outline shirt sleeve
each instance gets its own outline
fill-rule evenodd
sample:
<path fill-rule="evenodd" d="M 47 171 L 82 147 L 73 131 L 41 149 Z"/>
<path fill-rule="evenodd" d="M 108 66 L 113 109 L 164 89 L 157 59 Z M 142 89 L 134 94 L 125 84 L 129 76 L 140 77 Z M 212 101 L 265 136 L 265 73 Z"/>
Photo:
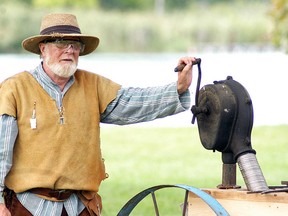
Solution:
<path fill-rule="evenodd" d="M 1 115 L 0 118 L 0 203 L 4 203 L 3 196 L 2 195 L 5 186 L 4 185 L 5 178 L 8 172 L 9 172 L 12 165 L 13 151 L 14 144 L 18 133 L 18 128 L 17 121 L 14 117 L 7 115 Z"/>
<path fill-rule="evenodd" d="M 189 109 L 190 105 L 190 94 L 189 90 L 180 95 L 178 94 L 177 89 L 177 83 L 176 82 L 163 86 L 158 87 L 138 88 L 121 88 L 118 92 L 116 99 L 110 103 L 105 111 L 101 116 L 101 122 L 105 123 L 121 125 L 132 124 L 142 122 L 151 121 L 158 118 L 161 118 L 179 113 Z"/>

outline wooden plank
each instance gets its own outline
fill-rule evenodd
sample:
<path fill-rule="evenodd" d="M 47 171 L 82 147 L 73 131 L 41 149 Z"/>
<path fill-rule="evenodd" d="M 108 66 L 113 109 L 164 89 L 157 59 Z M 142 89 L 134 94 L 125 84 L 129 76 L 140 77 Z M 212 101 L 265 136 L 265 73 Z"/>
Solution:
<path fill-rule="evenodd" d="M 206 189 L 202 189 L 206 192 L 213 196 L 226 210 L 231 216 L 250 216 L 255 215 L 268 216 L 274 215 L 281 216 L 288 215 L 288 193 L 259 194 L 247 194 L 247 190 L 236 190 Z M 188 216 L 204 215 L 206 216 L 215 215 L 214 211 L 200 198 L 196 196 L 192 193 L 189 193 L 188 206 Z"/>
<path fill-rule="evenodd" d="M 247 193 L 247 190 L 243 189 L 227 189 L 229 190 L 221 189 L 201 189 L 212 196 L 217 199 L 224 199 L 239 200 L 263 202 L 271 202 L 284 203 L 288 203 L 288 193 L 283 192 L 277 193 L 270 193 L 266 194 L 256 193 Z"/>

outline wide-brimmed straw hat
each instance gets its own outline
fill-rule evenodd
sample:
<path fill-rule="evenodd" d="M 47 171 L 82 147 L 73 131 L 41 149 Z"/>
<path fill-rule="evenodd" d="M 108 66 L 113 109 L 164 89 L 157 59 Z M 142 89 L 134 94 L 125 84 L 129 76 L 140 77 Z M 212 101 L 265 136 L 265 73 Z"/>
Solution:
<path fill-rule="evenodd" d="M 74 38 L 74 37 L 78 39 L 85 44 L 84 51 L 79 54 L 82 55 L 86 55 L 94 51 L 97 47 L 99 43 L 99 39 L 96 37 L 82 34 L 78 24 L 76 16 L 69 14 L 50 14 L 44 17 L 43 17 L 40 29 L 40 35 L 33 36 L 26 39 L 22 41 L 22 45 L 24 49 L 28 51 L 36 54 L 40 54 L 39 43 L 43 41 L 55 38 L 62 38 L 69 37 L 69 39 Z"/>

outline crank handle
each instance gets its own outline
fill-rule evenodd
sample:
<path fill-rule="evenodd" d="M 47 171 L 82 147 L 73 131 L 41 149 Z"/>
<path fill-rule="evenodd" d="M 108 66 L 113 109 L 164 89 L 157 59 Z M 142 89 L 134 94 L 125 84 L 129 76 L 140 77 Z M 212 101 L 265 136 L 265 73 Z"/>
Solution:
<path fill-rule="evenodd" d="M 183 70 L 186 65 L 186 64 L 183 63 L 181 64 L 174 69 L 174 72 L 178 72 Z M 195 61 L 192 62 L 192 65 L 200 64 L 201 62 L 201 58 L 195 58 Z"/>

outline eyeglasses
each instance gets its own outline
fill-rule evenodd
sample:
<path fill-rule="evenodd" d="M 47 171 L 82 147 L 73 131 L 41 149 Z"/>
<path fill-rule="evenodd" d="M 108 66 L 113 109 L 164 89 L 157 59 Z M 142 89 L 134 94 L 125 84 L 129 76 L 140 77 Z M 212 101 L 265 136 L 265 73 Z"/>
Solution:
<path fill-rule="evenodd" d="M 44 43 L 50 43 L 55 44 L 57 48 L 62 50 L 66 49 L 67 50 L 71 47 L 74 49 L 72 50 L 82 53 L 84 51 L 85 45 L 80 41 L 71 40 L 67 39 L 57 39 L 53 40 L 45 40 Z"/>

